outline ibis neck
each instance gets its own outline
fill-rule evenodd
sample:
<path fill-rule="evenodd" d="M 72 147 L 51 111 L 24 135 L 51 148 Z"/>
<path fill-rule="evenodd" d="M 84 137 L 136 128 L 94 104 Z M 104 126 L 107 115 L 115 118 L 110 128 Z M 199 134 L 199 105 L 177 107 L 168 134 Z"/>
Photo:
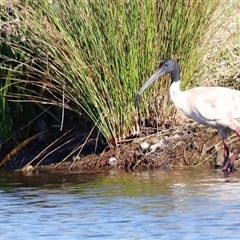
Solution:
<path fill-rule="evenodd" d="M 178 108 L 178 105 L 181 100 L 182 96 L 182 92 L 180 88 L 180 80 L 176 81 L 172 81 L 169 92 L 170 93 L 170 97 L 176 107 Z"/>
<path fill-rule="evenodd" d="M 171 72 L 171 84 L 175 82 L 179 81 L 180 77 L 180 69 L 177 63 L 176 62 L 176 66 L 173 72 Z"/>
<path fill-rule="evenodd" d="M 180 101 L 182 96 L 182 92 L 180 88 L 180 69 L 178 64 L 176 62 L 176 65 L 174 71 L 171 72 L 171 80 L 170 93 L 170 97 L 176 107 L 178 106 L 178 102 Z"/>

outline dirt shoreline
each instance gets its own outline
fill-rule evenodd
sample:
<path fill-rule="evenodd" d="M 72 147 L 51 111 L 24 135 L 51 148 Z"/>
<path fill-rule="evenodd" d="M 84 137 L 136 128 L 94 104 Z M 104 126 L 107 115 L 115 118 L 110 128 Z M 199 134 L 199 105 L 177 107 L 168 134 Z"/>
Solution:
<path fill-rule="evenodd" d="M 60 164 L 56 163 L 48 165 L 41 165 L 36 168 L 33 166 L 27 166 L 20 170 L 26 172 L 31 171 L 64 172 L 93 172 L 106 171 L 111 169 L 132 170 L 146 170 L 161 169 L 166 170 L 175 168 L 182 169 L 193 167 L 217 168 L 221 166 L 223 158 L 222 157 L 222 150 L 221 139 L 216 130 L 200 126 L 195 124 L 180 126 L 173 129 L 163 130 L 157 133 L 133 139 L 132 141 L 115 148 L 106 150 L 100 154 L 92 154 L 77 158 L 74 158 L 70 161 L 65 161 Z M 235 148 L 236 142 L 231 137 L 230 144 L 231 149 Z"/>

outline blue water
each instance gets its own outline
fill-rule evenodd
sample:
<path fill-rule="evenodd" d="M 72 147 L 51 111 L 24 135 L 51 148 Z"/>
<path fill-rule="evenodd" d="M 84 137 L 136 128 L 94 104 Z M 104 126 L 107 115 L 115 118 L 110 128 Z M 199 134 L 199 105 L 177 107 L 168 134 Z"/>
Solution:
<path fill-rule="evenodd" d="M 48 174 L 44 173 L 25 175 L 21 173 L 8 173 L 0 172 L 0 197 L 1 201 L 0 208 L 0 239 L 212 239 L 240 239 L 240 174 L 236 173 L 227 181 L 223 177 L 222 173 L 212 171 L 189 170 L 191 171 L 156 171 L 125 173 L 112 171 L 108 173 L 76 174 Z"/>

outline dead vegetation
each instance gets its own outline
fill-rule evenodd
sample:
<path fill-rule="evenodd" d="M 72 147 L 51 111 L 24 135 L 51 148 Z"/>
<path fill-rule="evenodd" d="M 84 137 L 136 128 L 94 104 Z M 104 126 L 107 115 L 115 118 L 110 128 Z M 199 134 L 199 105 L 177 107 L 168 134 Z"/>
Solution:
<path fill-rule="evenodd" d="M 71 166 L 71 171 L 88 171 L 114 168 L 127 170 L 146 169 L 169 169 L 177 167 L 200 166 L 204 166 L 210 168 L 214 168 L 222 165 L 215 159 L 222 159 L 217 157 L 221 141 L 216 131 L 211 129 L 202 127 L 195 124 L 189 124 L 191 125 L 179 126 L 173 129 L 163 129 L 158 133 L 139 138 L 134 139 L 129 143 L 124 144 L 115 149 L 110 149 L 105 151 L 99 155 L 94 154 L 86 156 L 80 158 L 72 164 L 72 161 L 66 161 L 59 165 L 54 164 L 49 166 L 39 166 L 37 170 L 46 171 L 59 171 L 69 169 Z"/>

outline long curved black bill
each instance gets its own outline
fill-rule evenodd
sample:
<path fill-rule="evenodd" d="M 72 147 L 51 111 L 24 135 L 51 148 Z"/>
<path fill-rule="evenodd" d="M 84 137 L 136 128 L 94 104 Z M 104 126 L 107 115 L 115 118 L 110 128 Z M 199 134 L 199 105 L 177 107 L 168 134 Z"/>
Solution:
<path fill-rule="evenodd" d="M 150 77 L 142 86 L 140 90 L 138 92 L 135 98 L 135 100 L 134 104 L 135 108 L 137 107 L 139 102 L 141 98 L 141 96 L 145 89 L 151 84 L 158 79 L 161 75 L 165 74 L 165 72 L 160 66 Z"/>

